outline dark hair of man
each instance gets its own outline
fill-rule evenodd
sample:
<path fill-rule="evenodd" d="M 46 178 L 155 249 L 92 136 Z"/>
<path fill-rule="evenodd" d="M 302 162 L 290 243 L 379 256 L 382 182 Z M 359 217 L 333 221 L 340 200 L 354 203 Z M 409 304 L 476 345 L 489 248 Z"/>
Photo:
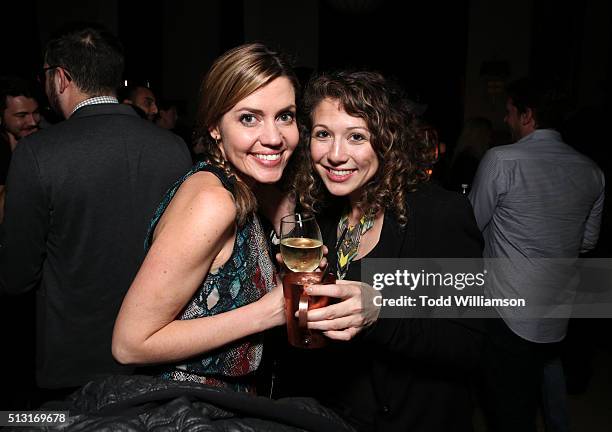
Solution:
<path fill-rule="evenodd" d="M 117 91 L 117 95 L 119 102 L 123 102 L 125 100 L 134 100 L 137 94 L 137 91 L 141 88 L 149 89 L 154 93 L 152 89 L 147 86 L 144 81 L 141 83 L 137 82 L 128 86 L 120 86 Z"/>
<path fill-rule="evenodd" d="M 338 101 L 345 112 L 349 115 L 362 118 L 366 123 L 371 134 L 371 145 L 379 161 L 379 168 L 373 178 L 364 186 L 362 195 L 357 205 L 365 214 L 375 214 L 384 209 L 394 210 L 400 224 L 405 224 L 408 217 L 406 202 L 407 195 L 419 183 L 428 180 L 429 176 L 425 168 L 431 164 L 432 151 L 421 138 L 420 132 L 424 126 L 418 118 L 414 117 L 410 121 L 411 106 L 398 85 L 386 79 L 379 73 L 366 71 L 341 71 L 322 74 L 311 79 L 306 88 L 304 98 L 304 123 L 307 129 L 305 138 L 306 148 L 310 148 L 310 134 L 313 113 L 319 103 L 326 99 Z M 307 211 L 319 210 L 321 202 L 331 199 L 320 179 L 309 163 L 303 165 L 294 182 L 294 190 L 300 202 Z"/>
<path fill-rule="evenodd" d="M 121 82 L 124 66 L 123 48 L 119 40 L 109 32 L 103 29 L 88 27 L 82 29 L 70 31 L 49 41 L 46 47 L 45 62 L 50 66 L 56 66 L 64 68 L 80 90 L 89 96 L 114 95 Z"/>
<path fill-rule="evenodd" d="M 562 125 L 567 108 L 568 101 L 565 94 L 550 80 L 544 80 L 536 78 L 525 77 L 509 83 L 506 87 L 506 93 L 519 113 L 524 113 L 530 108 L 536 124 L 536 129 L 557 129 Z"/>
<path fill-rule="evenodd" d="M 169 110 L 173 107 L 178 110 L 178 103 L 172 100 L 162 98 L 157 101 L 157 103 L 158 109 L 161 111 L 165 111 Z"/>
<path fill-rule="evenodd" d="M 31 82 L 22 78 L 13 76 L 4 76 L 0 78 L 0 116 L 3 114 L 7 106 L 7 96 L 14 97 L 22 96 L 28 98 L 38 100 L 39 96 L 39 93 Z"/>

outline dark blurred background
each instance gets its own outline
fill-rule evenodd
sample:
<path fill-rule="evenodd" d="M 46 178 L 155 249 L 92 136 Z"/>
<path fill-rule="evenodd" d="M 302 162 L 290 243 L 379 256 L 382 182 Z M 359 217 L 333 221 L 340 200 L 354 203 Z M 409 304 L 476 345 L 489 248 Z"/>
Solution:
<path fill-rule="evenodd" d="M 181 0 L 113 1 L 91 0 L 86 2 L 74 0 L 39 1 L 24 0 L 3 3 L 3 74 L 12 73 L 33 77 L 42 64 L 42 48 L 51 34 L 69 21 L 99 22 L 119 35 L 126 48 L 126 80 L 148 80 L 158 96 L 182 102 L 185 118 L 192 123 L 196 107 L 199 80 L 215 58 L 226 49 L 247 41 L 261 40 L 275 46 L 293 56 L 302 76 L 313 70 L 351 66 L 377 69 L 400 80 L 415 100 L 428 105 L 428 118 L 439 128 L 442 140 L 451 146 L 456 139 L 464 119 L 476 116 L 488 116 L 497 128 L 502 128 L 504 99 L 501 91 L 506 81 L 534 72 L 561 81 L 571 94 L 576 110 L 604 104 L 610 86 L 612 42 L 612 4 L 607 0 L 569 1 L 539 0 L 515 0 L 511 2 L 480 0 L 441 1 L 339 0 L 282 1 L 276 0 L 212 0 L 201 2 Z"/>

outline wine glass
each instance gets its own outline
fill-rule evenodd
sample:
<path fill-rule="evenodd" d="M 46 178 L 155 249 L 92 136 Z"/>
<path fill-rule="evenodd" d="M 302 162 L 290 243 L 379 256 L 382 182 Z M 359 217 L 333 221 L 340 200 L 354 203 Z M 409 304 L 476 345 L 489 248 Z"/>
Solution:
<path fill-rule="evenodd" d="M 318 268 L 323 255 L 323 246 L 321 233 L 314 216 L 306 214 L 296 213 L 285 216 L 281 219 L 281 229 L 280 250 L 285 264 L 292 272 L 311 272 Z"/>

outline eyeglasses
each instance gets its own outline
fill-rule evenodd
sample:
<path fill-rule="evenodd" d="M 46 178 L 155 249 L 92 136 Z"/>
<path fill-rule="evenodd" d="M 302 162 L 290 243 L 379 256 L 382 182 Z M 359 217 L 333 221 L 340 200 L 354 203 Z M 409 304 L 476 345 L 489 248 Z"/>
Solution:
<path fill-rule="evenodd" d="M 45 83 L 46 79 L 46 73 L 50 70 L 60 68 L 64 70 L 64 73 L 68 81 L 72 81 L 72 78 L 69 71 L 64 67 L 60 65 L 52 65 L 54 66 L 43 67 L 41 71 L 39 72 L 38 77 L 38 81 L 42 83 Z"/>

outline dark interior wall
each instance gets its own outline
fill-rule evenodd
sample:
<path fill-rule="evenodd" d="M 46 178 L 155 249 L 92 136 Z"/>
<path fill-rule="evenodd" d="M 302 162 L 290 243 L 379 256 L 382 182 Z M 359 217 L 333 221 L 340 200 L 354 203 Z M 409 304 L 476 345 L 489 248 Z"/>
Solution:
<path fill-rule="evenodd" d="M 580 51 L 580 63 L 577 69 L 578 83 L 577 88 L 576 101 L 579 108 L 587 106 L 609 104 L 609 98 L 612 88 L 612 2 L 605 0 L 591 0 L 586 3 L 584 14 L 582 37 Z"/>
<path fill-rule="evenodd" d="M 183 102 L 184 106 L 183 114 L 188 124 L 194 121 L 200 81 L 214 59 L 222 50 L 222 27 L 223 27 L 221 1 L 196 2 L 184 0 L 163 1 L 163 18 L 161 30 L 163 34 L 162 46 L 163 62 L 162 66 L 164 79 L 161 91 L 163 96 Z"/>
<path fill-rule="evenodd" d="M 600 0 L 574 0 L 561 2 L 552 0 L 539 0 L 534 2 L 534 23 L 530 67 L 530 73 L 543 76 L 559 82 L 567 92 L 576 108 L 602 104 L 610 88 L 612 71 L 610 67 L 612 58 L 612 2 Z"/>
<path fill-rule="evenodd" d="M 117 9 L 118 28 L 116 33 L 123 43 L 125 52 L 125 71 L 124 76 L 128 83 L 147 83 L 157 93 L 163 81 L 163 66 L 162 43 L 164 36 L 161 30 L 163 11 L 161 0 L 137 0 L 135 1 L 119 1 Z"/>
<path fill-rule="evenodd" d="M 413 98 L 430 105 L 429 114 L 451 145 L 465 116 L 493 114 L 502 128 L 503 106 L 494 107 L 483 93 L 484 83 L 479 74 L 482 61 L 498 59 L 507 60 L 511 67 L 509 80 L 533 71 L 558 75 L 569 84 L 578 104 L 583 106 L 604 101 L 604 93 L 609 89 L 612 57 L 612 3 L 602 0 L 556 2 L 552 0 L 515 0 L 511 7 L 485 0 L 398 2 L 387 0 L 314 0 L 306 2 L 283 2 L 279 0 L 214 0 L 203 2 L 183 0 L 117 1 L 24 0 L 3 4 L 3 17 L 9 18 L 1 29 L 4 43 L 2 72 L 33 76 L 42 64 L 41 48 L 53 31 L 70 21 L 90 21 L 102 24 L 120 36 L 127 50 L 127 78 L 149 80 L 154 89 L 163 96 L 184 101 L 188 122 L 194 119 L 199 82 L 214 59 L 222 52 L 245 41 L 261 40 L 281 48 L 296 58 L 298 66 L 322 69 L 351 66 L 378 69 L 403 83 Z"/>
<path fill-rule="evenodd" d="M 503 93 L 503 85 L 505 81 L 512 80 L 528 74 L 530 65 L 533 13 L 533 0 L 513 0 L 512 7 L 500 7 L 500 2 L 493 2 L 489 0 L 471 0 L 469 4 L 468 45 L 466 64 L 465 105 L 465 119 L 480 116 L 490 119 L 498 130 L 506 130 L 503 120 L 505 113 L 505 97 Z M 500 78 L 499 92 L 489 90 L 489 77 L 481 73 L 483 65 L 492 62 L 499 62 L 507 65 L 507 75 Z"/>
<path fill-rule="evenodd" d="M 580 72 L 580 65 L 582 61 L 582 43 L 584 35 L 584 19 L 587 1 L 570 1 L 538 0 L 533 3 L 533 35 L 531 43 L 530 70 L 531 75 L 545 77 L 556 82 L 564 88 L 572 98 L 576 100 L 579 87 Z"/>
<path fill-rule="evenodd" d="M 4 2 L 1 7 L 1 14 L 3 23 L 0 27 L 0 39 L 2 43 L 2 49 L 0 75 L 6 75 L 13 74 L 33 78 L 36 72 L 42 65 L 42 54 L 36 10 L 36 2 L 32 0 L 24 0 L 17 2 Z"/>
<path fill-rule="evenodd" d="M 107 28 L 116 35 L 118 31 L 118 5 L 128 2 L 120 2 L 117 0 L 91 0 L 85 1 L 73 0 L 49 1 L 39 0 L 33 2 L 36 6 L 36 13 L 31 15 L 29 19 L 36 19 L 42 46 L 47 42 L 51 35 L 66 25 L 75 22 L 87 22 L 100 24 Z"/>
<path fill-rule="evenodd" d="M 443 140 L 452 139 L 459 132 L 463 116 L 463 95 L 467 38 L 467 1 L 448 2 L 437 0 L 426 2 L 397 2 L 380 0 L 371 2 L 371 7 L 350 7 L 351 2 L 321 1 L 319 9 L 319 67 L 323 69 L 351 67 L 374 69 L 393 77 L 403 84 L 413 98 L 429 105 L 427 114 L 432 122 L 440 128 Z M 353 2 L 364 4 L 369 2 Z"/>
<path fill-rule="evenodd" d="M 320 0 L 315 0 L 296 2 L 289 2 L 281 0 L 250 0 L 244 2 L 244 42 L 261 41 L 291 56 L 296 66 L 311 69 L 316 69 L 318 65 L 318 44 L 319 32 L 318 11 Z"/>
<path fill-rule="evenodd" d="M 219 49 L 217 55 L 221 54 L 229 49 L 242 44 L 245 42 L 245 16 L 244 11 L 248 2 L 241 0 L 221 0 L 219 3 L 219 14 L 215 24 L 219 30 Z"/>
<path fill-rule="evenodd" d="M 44 46 L 51 36 L 66 24 L 76 22 L 90 22 L 102 24 L 113 32 L 117 33 L 117 0 L 106 1 L 98 0 L 87 1 L 65 0 L 54 2 L 39 0 L 4 1 L 0 9 L 2 20 L 0 28 L 0 35 L 2 42 L 2 59 L 0 74 L 16 74 L 26 77 L 33 78 L 38 70 L 42 67 Z"/>
<path fill-rule="evenodd" d="M 514 0 L 511 7 L 500 7 L 499 3 L 486 0 L 470 0 L 470 14 L 466 80 L 466 117 L 488 116 L 499 130 L 506 127 L 503 123 L 505 98 L 503 94 L 487 96 L 485 77 L 480 75 L 481 64 L 486 61 L 497 60 L 506 62 L 509 67 L 509 75 L 504 78 L 505 82 L 530 74 L 542 75 L 557 80 L 567 89 L 577 109 L 602 103 L 607 90 L 611 87 L 612 63 L 612 3 L 606 0 L 569 0 L 565 1 L 543 0 Z"/>

